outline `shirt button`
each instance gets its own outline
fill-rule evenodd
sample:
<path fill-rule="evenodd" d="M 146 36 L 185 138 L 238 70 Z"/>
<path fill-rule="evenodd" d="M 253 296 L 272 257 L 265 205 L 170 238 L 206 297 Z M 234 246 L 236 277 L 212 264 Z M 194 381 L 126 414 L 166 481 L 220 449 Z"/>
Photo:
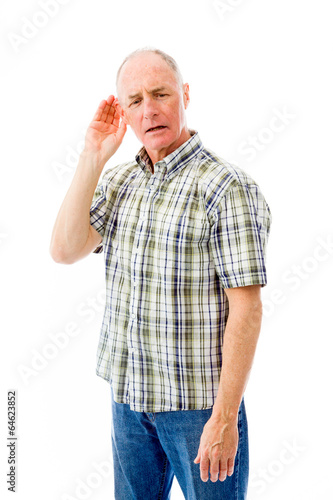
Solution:
<path fill-rule="evenodd" d="M 137 282 L 134 281 L 133 284 L 134 287 L 137 286 Z"/>
<path fill-rule="evenodd" d="M 135 319 L 135 314 L 132 314 L 131 317 L 133 319 Z"/>

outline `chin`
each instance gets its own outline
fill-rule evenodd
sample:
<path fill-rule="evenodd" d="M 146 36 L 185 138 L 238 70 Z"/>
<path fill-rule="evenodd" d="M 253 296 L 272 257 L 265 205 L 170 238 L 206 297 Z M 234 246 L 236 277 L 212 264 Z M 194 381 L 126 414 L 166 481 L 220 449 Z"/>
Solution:
<path fill-rule="evenodd" d="M 145 147 L 151 150 L 158 150 L 168 148 L 174 141 L 167 137 L 160 137 L 162 138 L 157 138 L 153 139 L 153 138 L 147 140 L 143 143 Z"/>

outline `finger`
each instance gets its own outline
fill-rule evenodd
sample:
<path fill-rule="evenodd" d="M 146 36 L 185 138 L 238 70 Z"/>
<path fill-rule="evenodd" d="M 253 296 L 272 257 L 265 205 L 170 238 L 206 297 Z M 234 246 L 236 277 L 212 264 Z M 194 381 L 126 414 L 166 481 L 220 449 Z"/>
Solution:
<path fill-rule="evenodd" d="M 116 108 L 113 115 L 112 123 L 116 126 L 118 127 L 120 122 L 121 116 L 117 110 Z"/>
<path fill-rule="evenodd" d="M 227 476 L 227 461 L 223 459 L 223 460 L 220 461 L 220 469 L 219 479 L 222 483 L 226 478 Z"/>
<path fill-rule="evenodd" d="M 106 105 L 107 105 L 107 101 L 106 100 L 102 100 L 99 105 L 95 114 L 93 118 L 93 121 L 98 121 L 102 118 L 101 117 Z"/>
<path fill-rule="evenodd" d="M 220 471 L 220 462 L 218 461 L 214 461 L 216 462 L 211 462 L 210 467 L 210 479 L 212 482 L 216 482 L 218 480 Z"/>
<path fill-rule="evenodd" d="M 199 444 L 198 452 L 196 457 L 194 461 L 194 463 L 198 463 L 196 464 L 200 463 L 201 459 L 201 444 Z M 125 123 L 127 123 L 126 120 Z"/>
<path fill-rule="evenodd" d="M 107 99 L 107 101 L 108 105 L 112 105 L 112 103 L 114 103 L 118 100 L 112 95 L 110 95 Z"/>
<path fill-rule="evenodd" d="M 119 130 L 118 131 L 118 135 L 120 139 L 121 140 L 122 140 L 126 132 L 127 128 L 126 122 L 125 124 L 123 120 L 122 120 L 120 124 Z"/>
<path fill-rule="evenodd" d="M 207 482 L 209 478 L 209 459 L 207 458 L 201 458 L 200 465 L 200 475 L 201 479 L 203 482 Z"/>
<path fill-rule="evenodd" d="M 124 122 L 128 125 L 128 121 L 126 117 L 122 107 L 120 106 L 119 102 L 117 102 L 116 107 L 116 111 Z"/>
<path fill-rule="evenodd" d="M 118 127 L 120 122 L 120 119 L 124 120 L 124 117 L 120 110 L 122 110 L 116 98 L 111 105 L 109 111 L 109 113 L 106 119 L 106 122 L 110 124 L 111 123 L 112 123 Z M 127 123 L 126 119 L 124 123 Z"/>
<path fill-rule="evenodd" d="M 111 105 L 108 111 L 108 113 L 105 119 L 105 122 L 109 124 L 115 122 L 115 117 L 118 117 L 118 115 L 114 106 L 112 105 Z M 117 127 L 119 124 L 119 118 L 118 120 Z"/>
<path fill-rule="evenodd" d="M 216 482 L 218 480 L 220 471 L 220 464 L 221 454 L 220 450 L 218 446 L 215 446 L 211 451 L 209 458 L 210 458 L 210 478 L 212 482 Z"/>
<path fill-rule="evenodd" d="M 227 475 L 230 476 L 233 474 L 234 470 L 234 466 L 235 460 L 233 459 L 229 459 L 228 462 L 227 471 Z"/>
<path fill-rule="evenodd" d="M 199 462 L 200 464 L 201 456 L 201 452 L 200 447 L 199 447 L 197 456 L 194 461 L 194 463 L 198 464 Z"/>
<path fill-rule="evenodd" d="M 104 108 L 101 116 L 100 121 L 107 123 L 107 120 L 110 112 L 111 106 L 107 104 L 106 104 Z M 112 111 L 111 112 L 112 114 Z"/>
<path fill-rule="evenodd" d="M 106 123 L 112 123 L 113 117 L 115 111 L 114 100 L 115 102 L 115 98 L 112 94 L 107 98 L 105 106 L 102 113 L 100 120 L 105 122 Z"/>

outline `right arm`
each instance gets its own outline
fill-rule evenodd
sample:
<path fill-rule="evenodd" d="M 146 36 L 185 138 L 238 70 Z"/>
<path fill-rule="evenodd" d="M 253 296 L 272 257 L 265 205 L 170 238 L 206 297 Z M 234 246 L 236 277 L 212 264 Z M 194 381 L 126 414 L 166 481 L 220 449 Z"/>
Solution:
<path fill-rule="evenodd" d="M 106 163 L 117 150 L 121 143 L 126 132 L 126 121 L 120 121 L 120 115 L 117 109 L 118 103 L 112 95 L 106 100 L 101 102 L 87 131 L 84 150 L 80 156 L 79 162 L 72 182 L 60 209 L 54 225 L 51 241 L 50 252 L 53 259 L 58 263 L 71 264 L 81 259 L 93 251 L 102 240 L 101 236 L 90 224 L 90 209 L 93 197 L 99 178 Z"/>

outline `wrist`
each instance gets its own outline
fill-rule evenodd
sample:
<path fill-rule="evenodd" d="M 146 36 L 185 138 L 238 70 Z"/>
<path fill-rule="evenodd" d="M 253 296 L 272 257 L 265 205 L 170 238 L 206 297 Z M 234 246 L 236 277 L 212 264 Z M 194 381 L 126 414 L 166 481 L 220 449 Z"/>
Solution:
<path fill-rule="evenodd" d="M 227 406 L 215 404 L 212 411 L 212 416 L 213 420 L 215 420 L 222 421 L 226 423 L 230 423 L 237 422 L 238 416 L 239 406 Z"/>
<path fill-rule="evenodd" d="M 100 166 L 102 169 L 106 163 L 106 159 L 105 161 L 101 156 L 99 152 L 91 151 L 93 150 L 83 149 L 83 150 L 80 155 L 80 159 L 81 159 L 85 162 L 87 162 L 95 167 Z"/>
<path fill-rule="evenodd" d="M 83 150 L 80 155 L 78 168 L 82 171 L 83 169 L 87 174 L 92 175 L 99 178 L 100 174 L 101 174 L 106 163 L 106 161 L 101 157 L 99 153 L 94 152 L 87 150 Z"/>

